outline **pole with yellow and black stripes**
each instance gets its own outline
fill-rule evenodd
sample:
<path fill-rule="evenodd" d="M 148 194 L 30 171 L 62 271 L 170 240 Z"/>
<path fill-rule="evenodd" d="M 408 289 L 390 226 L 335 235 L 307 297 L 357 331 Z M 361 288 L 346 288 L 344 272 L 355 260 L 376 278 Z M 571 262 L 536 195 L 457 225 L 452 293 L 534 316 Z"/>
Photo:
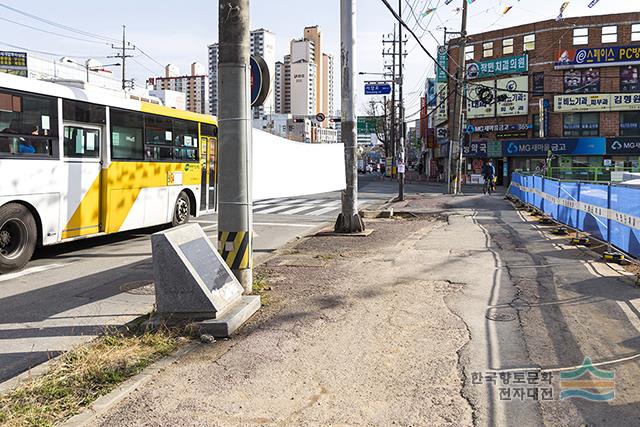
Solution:
<path fill-rule="evenodd" d="M 251 78 L 250 65 L 249 0 L 225 0 L 219 2 L 219 60 L 218 64 L 219 80 L 218 84 L 219 90 L 218 120 L 219 124 L 219 181 L 218 250 L 241 284 L 247 294 L 252 292 L 252 229 L 253 225 L 252 210 L 251 166 L 252 138 L 250 87 Z"/>

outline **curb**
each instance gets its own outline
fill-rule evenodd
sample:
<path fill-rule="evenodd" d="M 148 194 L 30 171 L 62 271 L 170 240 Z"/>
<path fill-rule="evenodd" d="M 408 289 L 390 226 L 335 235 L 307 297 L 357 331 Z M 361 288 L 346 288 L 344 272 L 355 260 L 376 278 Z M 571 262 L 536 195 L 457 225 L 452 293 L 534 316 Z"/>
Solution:
<path fill-rule="evenodd" d="M 181 358 L 197 348 L 199 344 L 194 342 L 189 344 L 162 358 L 146 368 L 140 373 L 130 378 L 107 394 L 102 396 L 85 408 L 78 414 L 61 423 L 60 426 L 69 427 L 81 427 L 94 420 L 105 413 L 112 407 L 123 400 L 133 391 L 149 383 L 156 375 Z"/>

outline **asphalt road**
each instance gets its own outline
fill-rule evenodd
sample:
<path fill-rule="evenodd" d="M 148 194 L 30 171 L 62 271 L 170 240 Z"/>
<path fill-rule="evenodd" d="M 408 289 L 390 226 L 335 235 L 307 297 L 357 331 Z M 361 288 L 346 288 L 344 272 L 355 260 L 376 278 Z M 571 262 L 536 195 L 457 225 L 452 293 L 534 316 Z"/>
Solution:
<path fill-rule="evenodd" d="M 17 273 L 0 276 L 0 383 L 80 343 L 85 342 L 111 326 L 122 325 L 152 310 L 154 300 L 150 240 L 150 235 L 163 228 L 148 229 L 47 247 L 39 250 L 25 269 Z M 254 260 L 259 262 L 279 247 L 324 225 L 329 225 L 336 219 L 340 206 L 340 192 L 257 202 L 254 207 Z M 377 176 L 367 175 L 360 178 L 360 200 L 363 207 L 385 202 L 397 192 L 397 183 L 380 180 Z M 217 234 L 217 218 L 214 213 L 194 219 L 214 241 Z M 420 191 L 421 187 L 408 185 L 407 192 Z"/>

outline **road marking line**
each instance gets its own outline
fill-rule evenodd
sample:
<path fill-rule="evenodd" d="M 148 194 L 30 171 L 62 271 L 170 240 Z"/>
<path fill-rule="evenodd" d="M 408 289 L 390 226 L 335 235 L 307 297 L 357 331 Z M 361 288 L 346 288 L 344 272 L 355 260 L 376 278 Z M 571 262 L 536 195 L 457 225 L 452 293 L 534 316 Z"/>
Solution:
<path fill-rule="evenodd" d="M 0 282 L 7 281 L 13 279 L 31 274 L 40 272 L 45 271 L 63 266 L 65 264 L 50 264 L 46 265 L 28 268 L 24 270 L 15 273 L 11 273 L 0 276 Z"/>
<path fill-rule="evenodd" d="M 637 308 L 633 301 L 638 301 L 638 299 L 627 301 L 619 301 L 617 302 L 620 307 L 627 317 L 632 325 L 640 332 L 640 319 L 636 313 L 629 307 L 629 304 L 633 306 L 637 311 Z"/>
<path fill-rule="evenodd" d="M 202 224 L 217 224 L 217 221 L 203 220 L 196 220 L 195 223 Z"/>

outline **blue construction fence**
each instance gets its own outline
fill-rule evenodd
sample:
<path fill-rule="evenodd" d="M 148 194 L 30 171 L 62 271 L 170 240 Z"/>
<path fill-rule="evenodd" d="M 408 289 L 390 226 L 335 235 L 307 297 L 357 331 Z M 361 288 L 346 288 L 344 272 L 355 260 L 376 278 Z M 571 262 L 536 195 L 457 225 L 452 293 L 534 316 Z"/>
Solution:
<path fill-rule="evenodd" d="M 524 203 L 534 207 L 556 221 L 569 227 L 589 234 L 598 239 L 609 243 L 618 249 L 636 258 L 640 258 L 640 189 L 622 185 L 589 183 L 585 182 L 561 181 L 534 175 L 527 175 L 515 172 L 512 176 L 512 181 L 509 191 L 511 195 Z"/>

